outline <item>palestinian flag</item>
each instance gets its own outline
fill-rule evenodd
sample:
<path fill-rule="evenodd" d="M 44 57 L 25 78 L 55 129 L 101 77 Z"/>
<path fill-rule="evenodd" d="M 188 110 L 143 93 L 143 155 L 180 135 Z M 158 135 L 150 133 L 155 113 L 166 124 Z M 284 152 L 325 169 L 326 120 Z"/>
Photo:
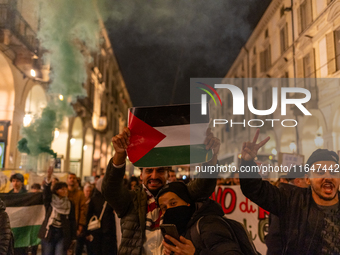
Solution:
<path fill-rule="evenodd" d="M 42 193 L 24 193 L 22 194 L 0 194 L 0 197 L 4 202 L 6 206 L 6 211 L 9 216 L 11 228 L 14 236 L 14 246 L 15 248 L 32 246 L 40 244 L 40 240 L 38 237 L 38 233 L 44 219 L 45 215 L 45 208 L 43 204 L 43 197 Z"/>
<path fill-rule="evenodd" d="M 138 107 L 129 109 L 129 119 L 128 126 L 131 132 L 130 140 L 130 144 L 127 150 L 129 159 L 136 167 L 150 167 L 167 166 L 189 164 L 205 162 L 210 160 L 212 156 L 212 152 L 205 149 L 204 141 L 206 137 L 206 133 L 209 123 L 209 115 L 201 115 L 200 104 L 185 105 L 178 105 L 154 107 Z"/>

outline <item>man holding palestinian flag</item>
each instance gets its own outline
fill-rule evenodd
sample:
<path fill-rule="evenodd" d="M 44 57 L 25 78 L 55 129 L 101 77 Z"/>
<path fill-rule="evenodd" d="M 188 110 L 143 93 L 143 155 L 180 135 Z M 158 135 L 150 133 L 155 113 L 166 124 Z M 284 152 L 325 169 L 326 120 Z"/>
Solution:
<path fill-rule="evenodd" d="M 216 165 L 220 142 L 217 138 L 215 138 L 208 127 L 208 118 L 198 120 L 194 123 L 190 123 L 190 105 L 180 105 L 178 106 L 132 108 L 129 112 L 129 128 L 125 127 L 122 133 L 112 138 L 115 154 L 108 164 L 102 187 L 104 197 L 113 208 L 121 219 L 122 233 L 122 239 L 118 254 L 161 254 L 163 237 L 159 226 L 162 220 L 162 213 L 155 200 L 158 191 L 165 185 L 168 178 L 168 171 L 172 165 L 187 164 L 192 163 L 192 157 L 196 164 L 211 159 L 204 164 Z M 206 199 L 213 193 L 216 183 L 216 179 L 206 179 L 198 178 L 188 184 L 188 189 L 192 200 Z M 125 172 L 125 163 L 127 154 L 132 163 L 141 168 L 142 185 L 136 187 L 134 191 L 128 191 L 123 185 L 123 179 Z M 180 237 L 183 245 L 192 245 L 191 241 Z M 197 130 L 201 137 L 191 134 L 192 130 Z M 190 156 L 193 149 L 196 156 Z M 190 129 L 190 125 L 195 125 L 195 129 Z M 202 134 L 203 126 L 205 130 Z"/>

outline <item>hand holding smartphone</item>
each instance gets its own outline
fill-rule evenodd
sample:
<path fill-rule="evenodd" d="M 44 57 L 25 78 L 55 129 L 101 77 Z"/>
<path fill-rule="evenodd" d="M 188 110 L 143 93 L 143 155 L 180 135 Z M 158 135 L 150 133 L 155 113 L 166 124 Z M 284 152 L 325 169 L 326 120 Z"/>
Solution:
<path fill-rule="evenodd" d="M 177 230 L 176 226 L 173 224 L 161 224 L 160 226 L 163 237 L 166 243 L 170 244 L 171 245 L 175 245 L 167 239 L 166 240 L 165 235 L 168 235 L 174 238 L 179 241 L 180 241 L 180 237 Z"/>

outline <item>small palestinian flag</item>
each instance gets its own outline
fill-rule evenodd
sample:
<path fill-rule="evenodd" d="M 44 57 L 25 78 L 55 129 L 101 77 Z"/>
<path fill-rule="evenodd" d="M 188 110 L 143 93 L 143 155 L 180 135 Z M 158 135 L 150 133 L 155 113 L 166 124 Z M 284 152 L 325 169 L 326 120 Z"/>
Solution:
<path fill-rule="evenodd" d="M 45 215 L 45 208 L 43 204 L 43 193 L 24 193 L 22 194 L 0 194 L 0 197 L 4 202 L 6 206 L 6 211 L 9 216 L 11 228 L 14 236 L 14 248 L 33 246 L 40 244 L 40 240 L 38 237 L 38 233 L 44 219 Z"/>
<path fill-rule="evenodd" d="M 153 107 L 138 107 L 129 109 L 129 121 L 128 126 L 131 132 L 130 140 L 130 144 L 127 150 L 129 159 L 136 167 L 151 167 L 190 164 L 205 162 L 210 160 L 212 156 L 212 152 L 205 149 L 204 141 L 206 137 L 206 133 L 209 123 L 209 115 L 201 115 L 200 104 L 185 105 L 180 105 Z"/>

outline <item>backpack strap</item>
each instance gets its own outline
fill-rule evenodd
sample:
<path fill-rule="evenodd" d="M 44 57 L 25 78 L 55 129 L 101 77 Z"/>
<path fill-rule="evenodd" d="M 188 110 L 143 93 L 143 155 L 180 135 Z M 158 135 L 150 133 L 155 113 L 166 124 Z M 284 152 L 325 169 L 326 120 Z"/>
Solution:
<path fill-rule="evenodd" d="M 201 240 L 200 233 L 199 224 L 201 220 L 204 216 L 203 216 L 197 220 L 196 224 L 190 228 L 190 232 L 191 240 L 193 244 L 195 247 L 197 253 L 199 254 L 201 250 L 205 249 L 204 243 Z"/>

